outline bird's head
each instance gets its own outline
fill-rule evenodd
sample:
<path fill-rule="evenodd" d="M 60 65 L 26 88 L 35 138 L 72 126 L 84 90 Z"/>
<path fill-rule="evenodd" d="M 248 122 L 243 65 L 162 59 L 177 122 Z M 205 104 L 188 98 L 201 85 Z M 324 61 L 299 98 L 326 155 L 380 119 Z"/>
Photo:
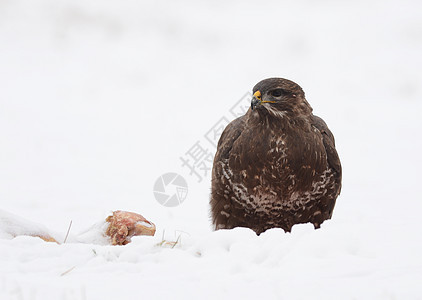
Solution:
<path fill-rule="evenodd" d="M 254 86 L 253 91 L 253 95 L 251 103 L 251 109 L 264 113 L 269 113 L 273 115 L 280 116 L 287 114 L 292 115 L 298 114 L 307 115 L 312 112 L 312 108 L 306 100 L 305 95 L 301 87 L 297 84 L 289 80 L 281 78 L 270 78 L 261 81 Z"/>

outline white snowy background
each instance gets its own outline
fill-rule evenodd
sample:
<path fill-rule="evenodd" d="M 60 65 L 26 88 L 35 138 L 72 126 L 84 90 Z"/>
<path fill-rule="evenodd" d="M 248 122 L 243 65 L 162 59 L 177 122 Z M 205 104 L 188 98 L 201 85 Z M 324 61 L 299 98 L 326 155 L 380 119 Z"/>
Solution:
<path fill-rule="evenodd" d="M 139 212 L 157 225 L 156 237 L 136 237 L 131 244 L 121 247 L 69 243 L 58 245 L 30 237 L 0 238 L 0 299 L 242 299 L 422 299 L 421 168 L 422 138 L 422 5 L 420 1 L 235 1 L 106 1 L 0 0 L 0 209 L 43 224 L 64 235 L 71 219 L 73 233 L 80 232 L 117 209 Z M 222 116 L 230 116 L 229 109 L 261 79 L 274 76 L 289 78 L 302 86 L 316 114 L 324 118 L 335 135 L 338 150 L 343 166 L 343 189 L 335 208 L 333 218 L 316 231 L 309 224 L 296 226 L 287 234 L 277 229 L 270 230 L 258 237 L 248 229 L 212 232 L 208 212 L 210 185 L 209 173 L 200 183 L 179 160 L 198 140 L 210 153 L 216 150 L 203 137 Z M 166 208 L 154 200 L 153 187 L 156 178 L 167 172 L 178 172 L 188 181 L 189 191 L 185 202 L 175 208 Z M 167 240 L 181 239 L 174 249 L 157 246 L 163 236 Z"/>

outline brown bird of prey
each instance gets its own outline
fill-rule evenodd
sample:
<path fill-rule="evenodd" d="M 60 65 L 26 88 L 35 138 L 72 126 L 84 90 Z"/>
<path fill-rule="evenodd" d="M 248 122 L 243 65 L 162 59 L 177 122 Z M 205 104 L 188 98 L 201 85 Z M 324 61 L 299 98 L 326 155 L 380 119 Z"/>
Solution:
<path fill-rule="evenodd" d="M 212 191 L 210 200 L 212 221 L 216 229 L 230 229 L 236 227 L 247 227 L 259 234 L 270 228 L 281 228 L 289 232 L 294 224 L 311 222 L 318 229 L 323 221 L 331 218 L 336 201 L 341 189 L 342 168 L 336 149 L 333 135 L 323 120 L 312 114 L 312 110 L 301 87 L 290 80 L 279 78 L 270 78 L 255 84 L 251 106 L 247 113 L 228 124 L 220 138 L 213 164 L 212 177 Z"/>

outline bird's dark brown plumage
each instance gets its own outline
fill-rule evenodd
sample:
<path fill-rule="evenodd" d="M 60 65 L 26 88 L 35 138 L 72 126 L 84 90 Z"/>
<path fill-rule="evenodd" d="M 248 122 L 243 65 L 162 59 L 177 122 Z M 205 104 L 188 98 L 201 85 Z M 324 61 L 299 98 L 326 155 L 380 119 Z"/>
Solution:
<path fill-rule="evenodd" d="M 286 79 L 270 78 L 260 82 L 253 88 L 254 96 L 252 107 L 245 115 L 234 120 L 226 127 L 219 141 L 212 172 L 211 214 L 213 223 L 216 229 L 230 229 L 236 227 L 249 227 L 259 234 L 267 229 L 277 227 L 289 232 L 294 224 L 312 222 L 317 229 L 324 220 L 331 218 L 336 199 L 341 189 L 341 164 L 335 148 L 334 137 L 323 120 L 312 114 L 312 108 L 306 100 L 304 93 L 299 85 Z"/>

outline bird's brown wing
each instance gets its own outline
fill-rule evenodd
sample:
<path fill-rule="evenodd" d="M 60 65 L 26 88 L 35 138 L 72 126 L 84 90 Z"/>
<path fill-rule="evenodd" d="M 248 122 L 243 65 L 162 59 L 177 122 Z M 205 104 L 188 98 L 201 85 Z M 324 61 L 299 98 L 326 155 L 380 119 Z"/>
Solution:
<path fill-rule="evenodd" d="M 337 181 L 339 184 L 341 183 L 342 169 L 339 157 L 335 148 L 335 142 L 334 137 L 327 125 L 320 117 L 313 115 L 312 118 L 312 125 L 316 127 L 321 133 L 323 138 L 323 143 L 326 151 L 328 164 L 336 173 Z"/>
<path fill-rule="evenodd" d="M 228 174 L 230 173 L 228 163 L 231 151 L 236 140 L 238 139 L 245 127 L 245 115 L 234 120 L 229 124 L 227 126 L 223 132 L 219 140 L 216 154 L 214 160 L 212 174 L 212 189 L 210 203 L 212 220 L 217 230 L 221 224 L 227 224 L 231 209 L 230 200 L 224 192 L 228 193 L 227 189 L 231 189 L 231 180 Z"/>
<path fill-rule="evenodd" d="M 215 161 L 219 161 L 222 159 L 228 159 L 229 155 L 234 143 L 240 135 L 244 129 L 245 124 L 244 119 L 244 115 L 232 121 L 232 122 L 227 125 L 220 138 L 218 144 L 217 148 L 217 152 L 215 156 Z"/>

